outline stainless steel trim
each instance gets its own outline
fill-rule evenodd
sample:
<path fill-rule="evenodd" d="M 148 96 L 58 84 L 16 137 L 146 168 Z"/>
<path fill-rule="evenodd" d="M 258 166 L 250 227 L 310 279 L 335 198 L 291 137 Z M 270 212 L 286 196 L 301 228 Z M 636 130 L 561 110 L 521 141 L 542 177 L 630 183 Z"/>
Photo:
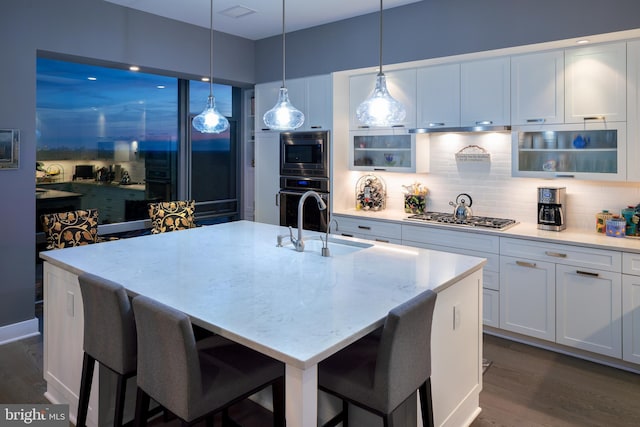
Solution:
<path fill-rule="evenodd" d="M 433 133 L 469 133 L 492 132 L 502 132 L 511 131 L 511 126 L 507 125 L 476 125 L 478 126 L 454 127 L 445 127 L 423 128 L 414 128 L 408 129 L 408 132 L 412 134 Z"/>

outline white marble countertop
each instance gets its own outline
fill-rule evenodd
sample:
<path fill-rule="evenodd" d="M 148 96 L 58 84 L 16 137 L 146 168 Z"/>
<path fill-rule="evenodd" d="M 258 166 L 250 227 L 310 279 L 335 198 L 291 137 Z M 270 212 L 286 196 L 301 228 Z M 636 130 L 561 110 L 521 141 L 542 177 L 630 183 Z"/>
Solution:
<path fill-rule="evenodd" d="M 316 249 L 298 253 L 290 246 L 276 247 L 277 235 L 288 233 L 286 228 L 244 221 L 240 221 L 194 229 L 43 252 L 40 256 L 48 262 L 77 274 L 89 272 L 123 284 L 133 294 L 144 294 L 185 312 L 201 325 L 300 369 L 306 369 L 381 325 L 389 310 L 427 289 L 440 290 L 481 268 L 485 259 L 382 243 L 342 254 L 338 247 L 333 257 L 322 257 Z"/>
<path fill-rule="evenodd" d="M 408 214 L 401 210 L 388 210 L 377 212 L 369 212 L 352 210 L 334 212 L 335 214 L 353 216 L 351 217 L 394 222 L 409 225 L 443 228 L 455 231 L 489 234 L 504 237 L 522 238 L 555 243 L 583 246 L 601 249 L 640 253 L 640 239 L 627 237 L 623 238 L 611 237 L 595 232 L 595 223 L 593 231 L 568 228 L 558 232 L 538 229 L 536 223 L 519 223 L 512 227 L 502 231 L 477 227 L 466 227 L 419 221 L 406 220 Z"/>

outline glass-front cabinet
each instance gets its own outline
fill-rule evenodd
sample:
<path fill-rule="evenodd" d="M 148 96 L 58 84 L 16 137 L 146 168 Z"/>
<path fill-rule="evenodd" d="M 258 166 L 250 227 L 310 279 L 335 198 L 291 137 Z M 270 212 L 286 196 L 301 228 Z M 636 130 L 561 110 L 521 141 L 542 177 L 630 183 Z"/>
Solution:
<path fill-rule="evenodd" d="M 367 131 L 351 132 L 350 139 L 350 161 L 349 166 L 350 170 L 373 171 L 406 172 L 418 173 L 427 172 L 429 163 L 428 150 L 428 140 L 424 140 L 427 135 L 408 134 L 405 130 L 400 133 L 395 133 L 391 131 Z"/>
<path fill-rule="evenodd" d="M 622 181 L 626 180 L 626 123 L 591 123 L 582 125 L 534 126 L 522 126 L 512 131 L 512 175 L 524 177 L 559 178 L 571 178 L 597 180 Z"/>

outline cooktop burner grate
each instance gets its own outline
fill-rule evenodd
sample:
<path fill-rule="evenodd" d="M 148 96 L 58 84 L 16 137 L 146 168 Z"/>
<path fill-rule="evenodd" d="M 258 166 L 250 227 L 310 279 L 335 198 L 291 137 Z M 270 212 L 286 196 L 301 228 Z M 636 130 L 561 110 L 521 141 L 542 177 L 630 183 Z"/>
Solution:
<path fill-rule="evenodd" d="M 518 223 L 512 219 L 508 219 L 487 217 L 473 216 L 470 218 L 464 220 L 456 219 L 453 214 L 449 213 L 433 212 L 424 212 L 426 213 L 411 215 L 406 219 L 411 220 L 440 223 L 450 225 L 454 225 L 489 228 L 501 230 L 504 230 Z"/>

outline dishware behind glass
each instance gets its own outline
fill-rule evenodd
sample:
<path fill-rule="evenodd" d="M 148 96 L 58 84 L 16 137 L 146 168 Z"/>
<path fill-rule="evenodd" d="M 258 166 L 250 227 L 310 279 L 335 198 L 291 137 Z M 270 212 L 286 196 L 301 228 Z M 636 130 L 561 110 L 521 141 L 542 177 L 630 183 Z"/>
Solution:
<path fill-rule="evenodd" d="M 574 138 L 573 142 L 573 146 L 576 148 L 585 148 L 590 141 L 590 138 L 582 135 L 578 135 Z"/>

